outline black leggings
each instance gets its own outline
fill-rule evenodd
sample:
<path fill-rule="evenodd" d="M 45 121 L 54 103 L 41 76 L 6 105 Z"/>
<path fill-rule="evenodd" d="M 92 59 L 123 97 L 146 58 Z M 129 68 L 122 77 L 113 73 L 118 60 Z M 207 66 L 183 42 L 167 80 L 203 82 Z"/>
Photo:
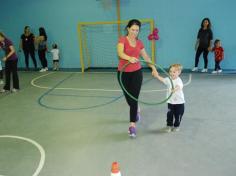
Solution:
<path fill-rule="evenodd" d="M 41 62 L 42 68 L 46 68 L 47 66 L 46 52 L 46 50 L 38 50 L 38 55 Z"/>
<path fill-rule="evenodd" d="M 37 63 L 35 57 L 35 52 L 32 48 L 32 50 L 24 50 L 25 62 L 27 70 L 29 67 L 29 55 L 30 55 L 33 61 L 34 67 L 37 68 Z"/>
<path fill-rule="evenodd" d="M 6 90 L 10 90 L 11 75 L 12 73 L 13 83 L 13 88 L 18 89 L 19 89 L 19 80 L 17 70 L 17 62 L 19 61 L 15 60 L 7 60 L 5 63 L 5 81 L 6 79 L 4 89 Z"/>
<path fill-rule="evenodd" d="M 122 75 L 122 81 L 123 85 L 125 88 L 129 93 L 130 94 L 137 99 L 138 99 L 140 92 L 143 78 L 143 74 L 141 69 L 133 72 L 123 72 Z M 121 86 L 122 89 L 127 102 L 130 108 L 130 122 L 136 122 L 136 119 L 138 107 L 138 103 L 137 101 L 132 99 L 123 89 Z M 120 73 L 119 70 L 117 75 L 118 77 L 118 81 L 121 87 L 120 78 Z"/>
<path fill-rule="evenodd" d="M 0 70 L 0 79 L 3 79 L 3 72 L 4 71 Z"/>
<path fill-rule="evenodd" d="M 195 59 L 195 67 L 198 67 L 199 59 L 200 56 L 203 51 L 204 64 L 204 68 L 207 69 L 208 63 L 208 54 L 209 52 L 207 48 L 204 48 L 198 47 L 196 52 Z"/>

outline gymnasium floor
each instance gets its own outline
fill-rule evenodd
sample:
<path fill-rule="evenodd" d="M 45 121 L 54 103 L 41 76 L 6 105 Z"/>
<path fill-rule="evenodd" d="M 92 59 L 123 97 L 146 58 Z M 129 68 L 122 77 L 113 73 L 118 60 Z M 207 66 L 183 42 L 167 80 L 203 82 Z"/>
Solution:
<path fill-rule="evenodd" d="M 116 73 L 87 73 L 83 74 L 74 72 L 52 72 L 42 73 L 21 71 L 20 76 L 21 92 L 0 95 L 0 176 L 101 176 L 110 175 L 111 162 L 116 161 L 120 164 L 122 176 L 236 176 L 236 116 L 236 93 L 236 83 L 235 74 L 226 74 L 216 75 L 196 73 L 183 73 L 181 77 L 185 85 L 184 90 L 186 101 L 185 111 L 180 132 L 163 133 L 161 129 L 165 126 L 166 114 L 167 109 L 166 104 L 156 105 L 150 105 L 140 104 L 142 119 L 137 125 L 138 133 L 136 139 L 130 139 L 127 132 L 128 128 L 128 107 L 117 82 Z M 140 96 L 143 101 L 156 103 L 165 98 L 165 87 L 159 82 L 151 78 L 150 73 L 144 73 L 144 80 L 143 91 Z"/>

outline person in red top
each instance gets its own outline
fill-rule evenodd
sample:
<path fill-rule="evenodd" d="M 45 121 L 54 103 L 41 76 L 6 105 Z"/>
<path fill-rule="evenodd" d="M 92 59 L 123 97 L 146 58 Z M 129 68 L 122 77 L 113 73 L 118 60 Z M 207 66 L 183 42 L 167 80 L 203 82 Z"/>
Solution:
<path fill-rule="evenodd" d="M 147 53 L 141 40 L 138 39 L 138 35 L 141 27 L 141 22 L 136 19 L 131 19 L 128 23 L 125 29 L 127 30 L 127 35 L 120 37 L 117 46 L 117 52 L 119 57 L 118 74 L 117 73 L 119 83 L 120 85 L 120 74 L 122 69 L 125 64 L 130 63 L 125 69 L 122 74 L 122 82 L 126 90 L 134 97 L 138 99 L 140 92 L 141 87 L 143 78 L 143 74 L 141 68 L 141 63 L 138 61 L 141 55 L 147 62 L 151 62 L 151 60 Z M 136 137 L 136 123 L 140 117 L 138 113 L 138 102 L 133 99 L 123 90 L 123 92 L 130 109 L 130 118 L 129 135 L 132 137 Z M 152 71 L 153 76 L 157 75 L 157 71 L 154 65 L 148 64 Z"/>
<path fill-rule="evenodd" d="M 0 33 L 0 49 L 2 49 L 5 51 L 5 55 L 2 59 L 5 63 L 5 79 L 6 79 L 4 87 L 2 90 L 0 90 L 1 93 L 8 92 L 10 91 L 10 83 L 11 79 L 10 78 L 12 73 L 13 81 L 13 87 L 12 92 L 17 92 L 19 89 L 19 80 L 17 70 L 17 65 L 18 59 L 12 42 L 1 32 Z"/>
<path fill-rule="evenodd" d="M 222 46 L 221 48 L 221 43 L 219 39 L 216 39 L 214 43 L 214 47 L 212 49 L 213 53 L 214 51 L 215 59 L 215 70 L 211 73 L 215 74 L 216 73 L 221 73 L 222 71 L 221 67 L 220 66 L 220 62 L 223 60 L 224 56 L 224 50 Z"/>

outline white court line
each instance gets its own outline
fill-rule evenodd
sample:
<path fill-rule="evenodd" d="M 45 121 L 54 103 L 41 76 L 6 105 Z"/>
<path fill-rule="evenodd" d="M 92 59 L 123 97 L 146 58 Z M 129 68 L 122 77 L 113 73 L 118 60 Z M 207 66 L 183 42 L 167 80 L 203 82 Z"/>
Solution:
<path fill-rule="evenodd" d="M 95 89 L 83 88 L 85 89 L 79 88 L 53 88 L 56 90 L 69 90 L 86 91 L 95 91 L 112 92 L 122 92 L 122 90 L 120 89 Z M 49 73 L 44 75 L 42 75 L 31 80 L 31 85 L 38 88 L 45 89 L 52 89 L 52 87 L 41 86 L 36 84 L 35 82 L 41 78 L 45 77 L 52 74 L 52 73 L 56 73 L 54 72 Z M 154 90 L 142 90 L 141 92 L 147 93 L 150 92 L 167 91 L 167 89 L 156 89 Z M 191 82 L 192 78 L 192 74 L 189 74 L 189 80 L 183 85 L 185 86 L 189 85 Z"/>
<path fill-rule="evenodd" d="M 18 136 L 8 135 L 0 135 L 0 138 L 12 138 L 26 141 L 34 145 L 39 151 L 41 156 L 40 159 L 38 166 L 36 170 L 32 176 L 38 176 L 44 165 L 45 161 L 45 152 L 42 146 L 33 140 L 31 140 L 31 139 Z M 0 176 L 4 176 L 5 175 L 0 175 Z"/>

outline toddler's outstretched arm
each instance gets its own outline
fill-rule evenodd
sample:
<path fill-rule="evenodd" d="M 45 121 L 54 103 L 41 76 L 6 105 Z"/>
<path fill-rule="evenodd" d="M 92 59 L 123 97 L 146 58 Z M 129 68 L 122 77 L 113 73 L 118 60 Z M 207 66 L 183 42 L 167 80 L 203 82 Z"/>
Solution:
<path fill-rule="evenodd" d="M 155 77 L 162 82 L 164 82 L 164 78 L 162 76 L 161 77 L 157 71 L 157 74 L 153 76 Z"/>

